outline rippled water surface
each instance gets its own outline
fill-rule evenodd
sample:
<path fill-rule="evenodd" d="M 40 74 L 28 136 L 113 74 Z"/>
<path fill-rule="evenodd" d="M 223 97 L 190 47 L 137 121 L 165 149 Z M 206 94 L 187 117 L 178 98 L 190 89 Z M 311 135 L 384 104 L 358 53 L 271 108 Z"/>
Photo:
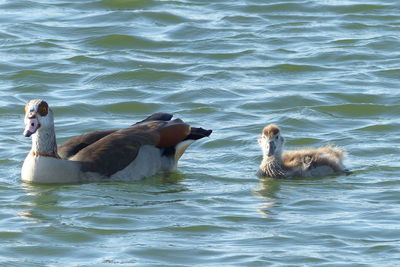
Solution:
<path fill-rule="evenodd" d="M 264 1 L 140 0 L 70 0 L 40 1 L 0 0 L 0 113 L 2 124 L 0 128 L 0 161 L 2 173 L 0 180 L 0 266 L 11 266 L 369 266 L 397 266 L 400 261 L 400 183 L 399 179 L 400 85 L 400 5 L 398 0 L 279 0 Z M 155 177 L 133 183 L 94 183 L 78 185 L 44 186 L 23 184 L 20 180 L 20 167 L 30 147 L 30 140 L 23 137 L 23 106 L 30 98 L 45 98 L 55 111 L 58 144 L 70 137 L 93 130 L 125 127 L 156 111 L 172 112 L 192 125 L 215 130 L 212 136 L 193 145 L 182 158 L 177 172 L 171 178 Z M 270 123 L 280 124 L 287 141 L 286 148 L 295 148 L 333 143 L 346 149 L 348 153 L 345 164 L 353 171 L 352 175 L 306 179 L 259 179 L 255 174 L 262 156 L 256 140 L 263 126 Z"/>

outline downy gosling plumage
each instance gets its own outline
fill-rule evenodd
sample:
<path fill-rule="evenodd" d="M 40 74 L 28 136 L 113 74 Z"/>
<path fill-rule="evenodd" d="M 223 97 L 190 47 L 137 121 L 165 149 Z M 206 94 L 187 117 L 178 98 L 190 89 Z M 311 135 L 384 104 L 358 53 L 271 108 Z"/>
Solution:
<path fill-rule="evenodd" d="M 287 151 L 283 152 L 284 139 L 281 135 L 279 127 L 272 124 L 263 128 L 262 133 L 258 140 L 258 142 L 263 152 L 263 159 L 259 168 L 259 175 L 275 178 L 283 178 L 304 177 L 321 176 L 350 173 L 344 166 L 342 162 L 346 152 L 342 149 L 328 145 L 322 147 Z"/>

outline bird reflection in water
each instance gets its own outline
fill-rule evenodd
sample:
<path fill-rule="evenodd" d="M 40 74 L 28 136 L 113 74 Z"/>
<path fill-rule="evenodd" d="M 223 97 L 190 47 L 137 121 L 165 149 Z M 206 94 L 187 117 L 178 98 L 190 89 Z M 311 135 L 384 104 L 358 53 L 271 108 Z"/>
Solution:
<path fill-rule="evenodd" d="M 277 205 L 279 205 L 279 198 L 276 193 L 280 190 L 280 186 L 281 180 L 270 178 L 263 178 L 261 179 L 260 180 L 260 187 L 257 189 L 253 190 L 253 192 L 264 200 L 261 204 L 259 208 L 257 210 L 262 214 L 266 216 L 268 216 L 272 213 L 272 209 Z"/>

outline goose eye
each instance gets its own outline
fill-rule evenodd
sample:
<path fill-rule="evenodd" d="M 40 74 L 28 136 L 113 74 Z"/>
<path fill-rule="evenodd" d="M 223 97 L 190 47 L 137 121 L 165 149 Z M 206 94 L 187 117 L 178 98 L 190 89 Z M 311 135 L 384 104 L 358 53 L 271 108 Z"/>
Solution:
<path fill-rule="evenodd" d="M 44 101 L 42 101 L 39 106 L 38 113 L 42 116 L 46 116 L 48 113 L 48 104 Z"/>

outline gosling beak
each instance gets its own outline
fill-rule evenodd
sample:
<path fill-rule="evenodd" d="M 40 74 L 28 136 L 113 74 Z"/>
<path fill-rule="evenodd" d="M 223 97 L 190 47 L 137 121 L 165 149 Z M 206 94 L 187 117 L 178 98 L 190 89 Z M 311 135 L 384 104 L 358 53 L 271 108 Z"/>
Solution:
<path fill-rule="evenodd" d="M 268 156 L 270 156 L 274 155 L 276 148 L 276 146 L 274 142 L 272 141 L 270 141 L 269 144 Z"/>

